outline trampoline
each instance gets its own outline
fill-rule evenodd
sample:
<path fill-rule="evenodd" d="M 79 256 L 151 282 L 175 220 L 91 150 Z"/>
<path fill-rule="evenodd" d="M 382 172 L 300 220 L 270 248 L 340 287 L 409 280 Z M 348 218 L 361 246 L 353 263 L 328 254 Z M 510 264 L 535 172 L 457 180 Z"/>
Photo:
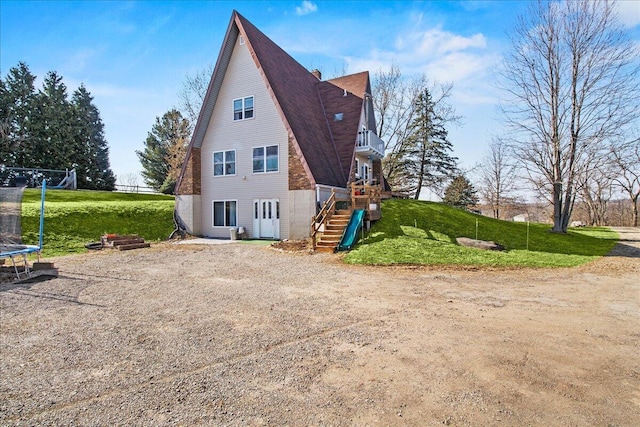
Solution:
<path fill-rule="evenodd" d="M 39 226 L 39 232 L 38 245 L 27 245 L 22 243 L 21 216 L 21 210 L 22 198 L 24 191 L 24 187 L 6 187 L 0 188 L 0 259 L 10 259 L 14 271 L 18 280 L 19 279 L 31 277 L 31 271 L 28 264 L 28 254 L 36 253 L 40 262 L 40 255 L 43 245 L 44 213 L 44 206 L 46 190 L 46 180 L 42 181 Z M 19 269 L 20 260 L 22 261 L 22 272 L 20 267 Z"/>

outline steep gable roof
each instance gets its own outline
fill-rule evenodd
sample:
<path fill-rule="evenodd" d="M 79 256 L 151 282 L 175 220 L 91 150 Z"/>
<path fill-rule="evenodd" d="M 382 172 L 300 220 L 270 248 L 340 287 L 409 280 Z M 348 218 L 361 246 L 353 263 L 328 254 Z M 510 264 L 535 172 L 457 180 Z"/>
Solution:
<path fill-rule="evenodd" d="M 319 80 L 235 10 L 232 16 L 194 132 L 189 151 L 194 147 L 201 147 L 237 38 L 242 35 L 255 63 L 263 78 L 292 141 L 293 146 L 305 169 L 311 183 L 345 187 L 350 175 L 364 93 L 369 89 L 368 73 L 360 73 L 326 82 Z M 342 113 L 342 120 L 335 120 L 335 113 Z M 345 88 L 349 93 L 344 96 Z"/>
<path fill-rule="evenodd" d="M 343 76 L 329 80 L 328 82 L 363 99 L 365 94 L 371 92 L 369 81 L 369 73 L 365 71 L 359 73 Z"/>

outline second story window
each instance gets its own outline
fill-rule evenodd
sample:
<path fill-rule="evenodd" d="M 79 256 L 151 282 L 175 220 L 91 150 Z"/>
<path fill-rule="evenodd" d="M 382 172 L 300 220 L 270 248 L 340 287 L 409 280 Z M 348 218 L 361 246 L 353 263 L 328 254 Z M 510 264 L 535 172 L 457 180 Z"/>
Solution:
<path fill-rule="evenodd" d="M 253 118 L 254 114 L 254 99 L 253 95 L 248 97 L 241 98 L 233 100 L 234 116 L 234 121 L 236 121 Z"/>
<path fill-rule="evenodd" d="M 229 150 L 227 151 L 219 151 L 213 153 L 213 160 L 214 176 L 235 175 L 235 150 Z"/>
<path fill-rule="evenodd" d="M 278 148 L 277 144 L 272 146 L 260 147 L 253 148 L 253 173 L 273 172 L 277 172 L 279 169 L 278 152 Z"/>

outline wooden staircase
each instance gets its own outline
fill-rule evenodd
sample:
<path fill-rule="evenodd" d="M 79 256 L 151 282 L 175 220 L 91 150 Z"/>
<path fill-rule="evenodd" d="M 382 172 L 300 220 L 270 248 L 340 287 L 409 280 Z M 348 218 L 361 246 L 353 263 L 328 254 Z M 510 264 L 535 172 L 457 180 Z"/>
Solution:
<path fill-rule="evenodd" d="M 345 228 L 347 227 L 351 214 L 351 210 L 336 210 L 327 223 L 324 230 L 316 244 L 316 251 L 321 252 L 334 252 L 339 244 Z"/>

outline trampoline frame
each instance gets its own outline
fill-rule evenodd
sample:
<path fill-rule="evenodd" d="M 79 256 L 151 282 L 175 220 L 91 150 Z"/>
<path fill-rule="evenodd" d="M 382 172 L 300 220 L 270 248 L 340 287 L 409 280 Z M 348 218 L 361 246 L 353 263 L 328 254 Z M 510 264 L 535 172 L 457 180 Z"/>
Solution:
<path fill-rule="evenodd" d="M 21 274 L 24 274 L 27 278 L 31 277 L 31 270 L 29 269 L 27 255 L 33 253 L 37 254 L 38 263 L 40 260 L 40 255 L 43 245 L 44 217 L 44 210 L 46 190 L 46 180 L 43 179 L 41 193 L 41 202 L 39 224 L 39 236 L 38 245 L 6 245 L 5 247 L 10 249 L 3 252 L 0 246 L 0 259 L 10 258 L 18 280 L 21 279 Z M 24 271 L 20 272 L 15 257 L 22 258 L 24 265 Z"/>

